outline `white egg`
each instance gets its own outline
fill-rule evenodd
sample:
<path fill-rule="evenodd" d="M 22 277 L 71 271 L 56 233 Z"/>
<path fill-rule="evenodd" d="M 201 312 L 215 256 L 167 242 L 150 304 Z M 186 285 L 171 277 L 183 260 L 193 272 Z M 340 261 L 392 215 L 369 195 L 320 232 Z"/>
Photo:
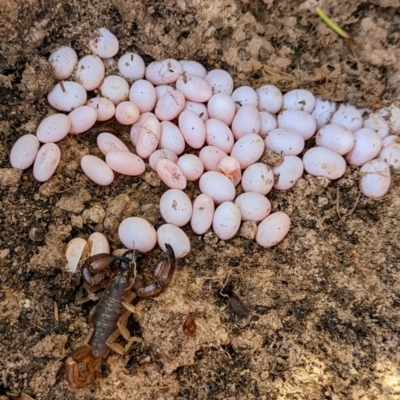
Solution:
<path fill-rule="evenodd" d="M 241 182 L 244 192 L 255 192 L 260 194 L 265 195 L 269 193 L 273 187 L 274 183 L 274 177 L 272 169 L 264 163 L 255 163 L 246 168 L 243 173 Z"/>
<path fill-rule="evenodd" d="M 110 247 L 107 238 L 102 233 L 98 232 L 94 232 L 89 236 L 88 241 L 88 245 L 90 249 L 90 256 L 93 256 L 99 254 L 110 254 Z"/>
<path fill-rule="evenodd" d="M 186 99 L 190 101 L 201 102 L 205 102 L 209 100 L 212 95 L 212 91 L 211 87 L 208 82 L 204 79 L 194 75 L 184 74 L 177 79 L 176 84 L 176 89 L 183 93 Z"/>
<path fill-rule="evenodd" d="M 203 163 L 204 167 L 206 171 L 217 171 L 218 165 L 220 161 L 229 155 L 219 148 L 215 146 L 206 146 L 201 149 L 199 153 L 199 157 Z"/>
<path fill-rule="evenodd" d="M 198 180 L 204 171 L 204 166 L 200 158 L 193 154 L 185 154 L 178 158 L 177 164 L 182 171 L 185 175 L 188 181 L 194 181 Z"/>
<path fill-rule="evenodd" d="M 371 129 L 367 128 L 362 128 L 354 132 L 354 136 L 355 142 L 354 146 L 350 152 L 346 155 L 346 159 L 349 164 L 353 166 L 361 166 L 367 162 L 375 158 L 379 153 L 382 147 L 382 141 L 378 134 Z"/>
<path fill-rule="evenodd" d="M 264 111 L 262 111 L 258 114 L 260 114 L 261 122 L 261 126 L 259 134 L 264 140 L 267 134 L 270 131 L 277 128 L 277 123 L 276 119 L 273 115 L 268 112 Z"/>
<path fill-rule="evenodd" d="M 382 142 L 382 146 L 385 147 L 386 147 L 395 142 L 396 142 L 400 141 L 399 136 L 395 135 L 389 135 L 383 139 Z"/>
<path fill-rule="evenodd" d="M 63 139 L 68 133 L 71 127 L 72 122 L 68 116 L 64 114 L 57 113 L 49 116 L 43 119 L 39 125 L 37 129 L 36 134 L 37 138 L 43 143 L 53 142 L 57 142 Z"/>
<path fill-rule="evenodd" d="M 181 112 L 179 116 L 179 128 L 186 142 L 191 148 L 196 149 L 200 149 L 204 145 L 206 137 L 206 128 L 204 123 L 197 114 L 191 111 L 186 110 Z"/>
<path fill-rule="evenodd" d="M 180 129 L 176 125 L 169 121 L 161 121 L 161 135 L 159 144 L 161 148 L 168 149 L 172 151 L 177 155 L 182 154 L 185 149 L 186 143 L 185 145 L 185 140 Z"/>
<path fill-rule="evenodd" d="M 98 57 L 94 55 L 87 55 L 81 59 L 78 63 L 77 68 L 75 75 L 76 80 L 88 91 L 92 91 L 96 89 L 100 86 L 103 79 L 105 75 L 105 67 L 103 61 Z"/>
<path fill-rule="evenodd" d="M 67 245 L 65 255 L 67 262 L 66 267 L 65 265 L 65 270 L 70 273 L 76 273 L 79 269 L 79 265 L 83 263 L 86 258 L 90 255 L 90 249 L 88 244 L 86 240 L 82 238 L 73 238 Z"/>
<path fill-rule="evenodd" d="M 263 139 L 259 135 L 255 134 L 246 134 L 239 139 L 234 145 L 230 154 L 231 156 L 236 158 L 239 162 L 242 169 L 244 169 L 258 161 L 260 159 L 264 152 L 265 147 Z"/>
<path fill-rule="evenodd" d="M 116 108 L 115 115 L 116 120 L 123 125 L 131 125 L 137 122 L 140 116 L 140 111 L 138 106 L 134 103 L 130 101 L 124 101 L 120 103 L 119 103 Z"/>
<path fill-rule="evenodd" d="M 60 111 L 69 112 L 78 107 L 82 106 L 86 103 L 87 97 L 87 93 L 83 86 L 75 82 L 70 81 L 66 81 L 58 84 L 48 93 L 47 98 L 48 101 L 51 106 Z"/>
<path fill-rule="evenodd" d="M 238 109 L 242 106 L 247 105 L 252 105 L 257 108 L 258 104 L 258 97 L 257 93 L 254 89 L 249 86 L 240 86 L 234 90 L 231 96 L 234 101 L 236 104 L 236 109 Z"/>
<path fill-rule="evenodd" d="M 153 85 L 146 80 L 140 79 L 133 83 L 129 91 L 129 100 L 134 103 L 139 107 L 141 113 L 152 111 L 156 105 L 157 99 L 156 91 Z"/>
<path fill-rule="evenodd" d="M 20 137 L 14 144 L 11 150 L 10 157 L 10 163 L 12 167 L 20 170 L 24 170 L 30 167 L 34 162 L 39 151 L 40 145 L 38 138 L 34 135 L 30 134 L 27 134 Z"/>
<path fill-rule="evenodd" d="M 275 179 L 274 188 L 278 190 L 287 190 L 293 187 L 298 179 L 303 175 L 304 167 L 302 160 L 298 157 L 293 155 L 283 156 L 283 162 L 279 165 L 272 168 Z"/>
<path fill-rule="evenodd" d="M 97 121 L 106 121 L 112 118 L 115 114 L 115 105 L 108 99 L 100 97 L 96 97 L 91 99 L 85 104 L 95 109 L 97 114 Z"/>
<path fill-rule="evenodd" d="M 128 100 L 129 92 L 130 91 L 128 82 L 125 79 L 115 75 L 108 75 L 104 80 L 100 88 L 103 97 L 107 98 L 111 101 L 116 105 L 123 101 Z"/>
<path fill-rule="evenodd" d="M 256 237 L 256 241 L 260 246 L 267 247 L 271 247 L 279 243 L 286 236 L 289 231 L 291 223 L 288 215 L 283 212 L 276 212 L 271 214 L 266 218 L 258 225 Z"/>
<path fill-rule="evenodd" d="M 302 89 L 296 89 L 288 92 L 284 94 L 283 99 L 283 110 L 288 109 L 296 110 L 300 110 L 310 114 L 314 109 L 316 101 L 314 95 L 310 92 L 306 90 Z"/>
<path fill-rule="evenodd" d="M 207 73 L 207 71 L 205 67 L 201 64 L 195 61 L 189 60 L 180 60 L 179 62 L 181 65 L 184 73 L 185 72 L 191 75 L 199 76 L 200 78 L 204 78 Z"/>
<path fill-rule="evenodd" d="M 379 159 L 384 161 L 392 167 L 397 170 L 400 169 L 400 139 L 396 136 L 397 140 L 388 145 L 381 150 L 379 154 Z"/>
<path fill-rule="evenodd" d="M 130 138 L 133 145 L 136 146 L 138 142 L 138 138 L 141 130 L 145 124 L 146 120 L 151 117 L 157 119 L 155 115 L 150 112 L 146 112 L 142 114 L 141 115 L 135 124 L 132 125 L 130 132 Z"/>
<path fill-rule="evenodd" d="M 236 112 L 235 104 L 233 98 L 227 94 L 221 93 L 215 93 L 209 100 L 207 106 L 209 118 L 217 119 L 229 126 L 232 122 Z"/>
<path fill-rule="evenodd" d="M 303 159 L 304 167 L 306 171 L 310 174 L 314 176 L 320 176 L 328 178 L 332 180 L 338 179 L 343 176 L 346 170 L 346 163 L 343 157 L 336 153 L 331 150 L 321 147 L 315 147 L 310 149 L 304 154 Z"/>
<path fill-rule="evenodd" d="M 62 47 L 59 48 L 51 54 L 48 60 L 52 67 L 54 71 L 55 77 L 58 80 L 64 80 L 69 78 L 72 74 L 78 59 L 76 52 L 70 47 Z"/>
<path fill-rule="evenodd" d="M 212 89 L 213 94 L 219 93 L 223 93 L 231 95 L 233 90 L 233 81 L 232 77 L 228 72 L 221 69 L 215 69 L 208 72 L 204 78 L 208 82 Z"/>
<path fill-rule="evenodd" d="M 320 129 L 315 138 L 316 144 L 318 146 L 327 148 L 335 152 L 340 155 L 345 155 L 353 148 L 355 143 L 355 139 L 353 133 L 348 129 L 340 125 L 336 124 L 327 124 Z"/>
<path fill-rule="evenodd" d="M 278 113 L 282 109 L 283 101 L 283 96 L 280 90 L 276 87 L 272 85 L 264 85 L 256 90 L 258 97 L 258 111 L 265 111 L 274 114 Z"/>
<path fill-rule="evenodd" d="M 157 102 L 155 109 L 155 114 L 160 121 L 170 121 L 176 118 L 180 115 L 184 108 L 185 104 L 185 99 L 184 94 L 177 90 L 173 90 L 173 91 L 165 93 Z"/>
<path fill-rule="evenodd" d="M 233 134 L 230 128 L 223 122 L 217 119 L 211 118 L 205 122 L 206 134 L 206 144 L 217 147 L 222 150 L 226 153 L 230 153 L 234 144 L 234 139 Z"/>
<path fill-rule="evenodd" d="M 37 154 L 33 167 L 33 174 L 36 180 L 40 182 L 44 182 L 50 179 L 54 173 L 60 161 L 61 153 L 59 147 L 54 143 L 45 143 L 40 149 Z"/>
<path fill-rule="evenodd" d="M 388 191 L 390 186 L 391 181 L 390 170 L 388 164 L 384 161 L 375 159 L 366 163 L 361 167 L 360 172 L 360 188 L 362 193 L 366 196 L 370 198 L 375 199 L 383 197 Z"/>
<path fill-rule="evenodd" d="M 260 132 L 261 126 L 261 119 L 260 114 L 255 105 L 244 105 L 238 109 L 234 118 L 232 122 L 231 128 L 235 139 L 237 140 L 245 135 L 250 133 L 257 134 Z"/>
<path fill-rule="evenodd" d="M 367 118 L 364 119 L 363 123 L 363 127 L 368 128 L 373 130 L 379 135 L 381 139 L 383 139 L 388 136 L 389 132 L 389 128 L 388 124 L 383 117 L 382 117 L 377 114 L 369 114 Z"/>
<path fill-rule="evenodd" d="M 193 203 L 193 208 L 191 220 L 191 227 L 194 232 L 199 235 L 202 235 L 211 227 L 213 219 L 214 213 L 215 208 L 213 199 L 209 195 L 205 194 L 201 194 L 197 196 Z"/>
<path fill-rule="evenodd" d="M 181 65 L 177 60 L 169 58 L 161 61 L 155 61 L 149 64 L 146 69 L 145 75 L 146 79 L 154 85 L 159 85 L 164 84 L 175 83 L 182 74 L 183 73 L 183 69 Z"/>
<path fill-rule="evenodd" d="M 119 226 L 118 233 L 120 239 L 122 243 L 126 248 L 130 249 L 134 249 L 141 252 L 145 253 L 153 249 L 156 243 L 157 239 L 157 235 L 155 230 L 153 226 L 146 220 L 142 218 L 138 217 L 130 217 L 123 220 Z"/>
<path fill-rule="evenodd" d="M 285 129 L 279 128 L 270 131 L 266 136 L 264 141 L 266 148 L 274 151 L 279 154 L 284 155 L 297 155 L 301 153 L 304 148 L 305 143 L 304 139 L 302 135 L 290 129 Z"/>
<path fill-rule="evenodd" d="M 118 62 L 118 67 L 123 77 L 131 81 L 135 81 L 143 78 L 145 74 L 145 64 L 141 56 L 135 53 L 129 52 L 121 56 Z"/>
<path fill-rule="evenodd" d="M 92 51 L 102 59 L 107 59 L 113 57 L 118 53 L 119 47 L 119 43 L 117 37 L 113 34 L 106 28 L 99 28 L 94 38 L 90 40 L 89 44 Z"/>
<path fill-rule="evenodd" d="M 136 143 L 136 151 L 139 156 L 143 158 L 148 158 L 158 147 L 161 134 L 161 126 L 159 121 L 155 116 L 150 116 L 142 122 L 137 138 Z"/>
<path fill-rule="evenodd" d="M 231 180 L 220 172 L 212 171 L 208 171 L 203 174 L 200 178 L 199 182 L 199 186 L 201 193 L 208 194 L 213 200 L 216 204 L 220 204 L 227 201 L 233 201 L 235 197 L 235 187 Z"/>
<path fill-rule="evenodd" d="M 264 196 L 259 193 L 250 192 L 243 193 L 236 198 L 235 203 L 239 208 L 241 213 L 241 221 L 254 221 L 258 222 L 263 220 L 270 214 L 271 210 L 271 205 L 269 200 Z"/>
<path fill-rule="evenodd" d="M 330 122 L 336 124 L 342 125 L 351 131 L 354 132 L 362 127 L 363 121 L 361 114 L 354 107 L 346 105 L 340 105 L 339 108 L 333 115 Z"/>
<path fill-rule="evenodd" d="M 106 158 L 106 162 L 109 167 L 114 171 L 121 174 L 128 176 L 137 176 L 142 174 L 145 170 L 145 164 L 143 160 L 139 156 L 128 151 L 121 151 L 115 150 L 107 153 Z"/>
<path fill-rule="evenodd" d="M 232 238 L 238 231 L 240 227 L 241 221 L 241 213 L 239 207 L 230 201 L 228 201 L 219 205 L 216 209 L 214 214 L 213 223 L 213 230 L 220 240 L 228 240 Z"/>
<path fill-rule="evenodd" d="M 183 191 L 175 189 L 169 189 L 161 195 L 160 204 L 160 209 L 161 215 L 166 222 L 167 223 L 172 224 L 179 227 L 183 226 L 188 223 L 192 215 L 192 205 L 190 200 L 188 196 Z"/>
<path fill-rule="evenodd" d="M 278 128 L 285 128 L 293 130 L 299 133 L 303 136 L 304 140 L 308 140 L 313 136 L 316 131 L 316 121 L 314 117 L 304 111 L 291 109 L 293 110 L 285 110 L 279 114 L 277 120 L 278 124 Z"/>
<path fill-rule="evenodd" d="M 187 110 L 195 112 L 203 122 L 206 122 L 209 118 L 207 107 L 205 104 L 191 101 L 186 101 L 185 105 L 184 110 Z"/>
<path fill-rule="evenodd" d="M 95 123 L 97 119 L 97 113 L 95 109 L 89 106 L 82 106 L 75 109 L 68 114 L 68 116 L 71 122 L 71 126 L 69 132 L 73 134 L 77 134 L 85 132 L 91 128 Z"/>
<path fill-rule="evenodd" d="M 149 158 L 149 164 L 151 168 L 155 171 L 157 170 L 157 166 L 158 162 L 164 159 L 168 159 L 172 161 L 172 162 L 176 164 L 178 160 L 178 156 L 172 151 L 168 149 L 165 149 L 161 148 L 152 153 L 150 157 Z"/>
<path fill-rule="evenodd" d="M 101 159 L 95 156 L 91 155 L 84 155 L 81 160 L 81 167 L 86 176 L 92 181 L 97 184 L 103 186 L 107 186 L 111 184 L 114 179 L 114 174 L 111 168 Z"/>
<path fill-rule="evenodd" d="M 157 231 L 157 241 L 160 248 L 165 252 L 166 250 L 165 244 L 169 244 L 173 248 L 176 259 L 182 258 L 189 253 L 191 248 L 189 239 L 183 230 L 176 226 L 171 224 L 163 224 Z"/>
<path fill-rule="evenodd" d="M 316 120 L 317 126 L 318 129 L 327 124 L 330 120 L 336 110 L 336 103 L 332 101 L 318 97 L 316 97 L 315 107 L 311 114 Z"/>
<path fill-rule="evenodd" d="M 103 132 L 97 136 L 97 144 L 101 152 L 106 156 L 108 152 L 113 151 L 125 151 L 129 152 L 128 148 L 119 138 L 112 134 L 107 132 Z"/>
<path fill-rule="evenodd" d="M 161 85 L 155 86 L 156 95 L 157 97 L 157 101 L 165 94 L 174 90 L 174 87 L 170 85 L 164 84 L 166 85 Z"/>

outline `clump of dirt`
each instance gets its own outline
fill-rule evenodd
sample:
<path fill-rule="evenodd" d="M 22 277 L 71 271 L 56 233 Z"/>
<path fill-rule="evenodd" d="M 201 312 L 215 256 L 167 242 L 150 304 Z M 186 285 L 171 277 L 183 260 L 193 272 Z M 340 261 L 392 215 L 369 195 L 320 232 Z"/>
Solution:
<path fill-rule="evenodd" d="M 395 172 L 390 193 L 378 202 L 358 196 L 358 172 L 350 167 L 338 183 L 305 175 L 290 192 L 271 192 L 272 209 L 289 213 L 293 227 L 285 240 L 272 249 L 262 249 L 251 239 L 255 227 L 248 224 L 238 237 L 224 243 L 211 233 L 198 237 L 186 227 L 193 249 L 179 264 L 174 280 L 166 292 L 154 299 L 140 300 L 135 318 L 128 323 L 133 336 L 140 338 L 124 356 L 108 356 L 94 385 L 83 390 L 70 390 L 65 379 L 64 359 L 81 343 L 90 329 L 89 314 L 94 302 L 78 307 L 74 301 L 81 277 L 63 272 L 65 244 L 73 237 L 88 237 L 93 231 L 107 234 L 113 249 L 121 247 L 117 233 L 119 221 L 134 214 L 146 218 L 158 228 L 163 222 L 157 206 L 165 187 L 149 170 L 141 177 L 118 177 L 110 187 L 100 187 L 90 182 L 79 168 L 80 158 L 86 154 L 97 154 L 96 138 L 89 135 L 71 136 L 60 143 L 63 159 L 53 178 L 42 185 L 34 180 L 31 170 L 21 173 L 11 169 L 7 158 L 14 141 L 23 134 L 34 133 L 38 123 L 50 111 L 44 96 L 55 80 L 46 60 L 51 51 L 62 45 L 70 45 L 82 56 L 89 53 L 88 41 L 98 27 L 106 26 L 120 37 L 121 53 L 131 48 L 149 60 L 169 57 L 200 60 L 207 68 L 225 68 L 233 75 L 236 85 L 258 86 L 272 82 L 283 90 L 302 87 L 327 98 L 374 109 L 397 101 L 400 91 L 400 8 L 396 0 L 345 2 L 326 0 L 321 8 L 354 38 L 354 55 L 344 40 L 329 29 L 314 12 L 315 1 L 207 1 L 179 0 L 172 2 L 134 1 L 47 1 L 13 2 L 0 0 L 0 12 L 5 23 L 0 28 L 0 133 L 4 139 L 0 141 L 0 354 L 0 399 L 22 392 L 36 399 L 305 399 L 397 399 L 400 392 L 399 352 L 400 318 L 399 208 L 400 202 L 399 176 Z M 195 311 L 196 336 L 186 337 L 181 327 L 189 313 Z M 151 273 L 159 253 L 141 260 L 141 267 Z M 187 192 L 192 200 L 198 193 L 197 184 L 189 184 Z M 131 148 L 128 133 L 121 133 L 122 140 Z"/>

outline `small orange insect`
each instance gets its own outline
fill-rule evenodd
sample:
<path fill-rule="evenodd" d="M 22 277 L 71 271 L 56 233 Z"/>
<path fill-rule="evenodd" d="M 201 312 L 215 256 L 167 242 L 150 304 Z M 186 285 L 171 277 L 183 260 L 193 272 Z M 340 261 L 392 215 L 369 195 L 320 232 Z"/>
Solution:
<path fill-rule="evenodd" d="M 190 312 L 184 323 L 182 328 L 183 330 L 184 335 L 189 336 L 194 336 L 196 333 L 197 327 L 195 323 L 195 312 Z"/>

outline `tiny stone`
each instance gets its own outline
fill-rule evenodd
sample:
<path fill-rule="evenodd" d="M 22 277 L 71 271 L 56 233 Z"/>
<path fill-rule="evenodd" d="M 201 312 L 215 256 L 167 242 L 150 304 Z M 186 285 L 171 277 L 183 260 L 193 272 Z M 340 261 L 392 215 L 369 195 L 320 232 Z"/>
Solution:
<path fill-rule="evenodd" d="M 282 163 L 284 159 L 283 156 L 277 153 L 270 149 L 266 149 L 260 160 L 260 162 L 262 162 L 270 166 L 278 166 Z"/>
<path fill-rule="evenodd" d="M 83 212 L 83 216 L 85 223 L 90 222 L 98 224 L 103 222 L 106 215 L 105 211 L 100 205 L 96 204 L 91 208 L 90 209 Z"/>
<path fill-rule="evenodd" d="M 156 172 L 151 170 L 142 174 L 141 177 L 145 183 L 146 182 L 149 186 L 154 187 L 158 187 L 161 185 L 161 181 L 159 177 Z"/>
<path fill-rule="evenodd" d="M 10 249 L 6 248 L 8 249 L 2 249 L 0 252 L 0 258 L 3 259 L 7 257 L 10 253 Z"/>
<path fill-rule="evenodd" d="M 241 237 L 246 238 L 244 239 L 254 240 L 255 237 L 257 232 L 257 225 L 255 221 L 246 221 L 244 222 L 243 222 L 238 234 Z"/>
<path fill-rule="evenodd" d="M 71 226 L 75 227 L 79 229 L 82 229 L 83 227 L 83 218 L 81 216 L 77 216 L 73 215 L 71 217 Z"/>

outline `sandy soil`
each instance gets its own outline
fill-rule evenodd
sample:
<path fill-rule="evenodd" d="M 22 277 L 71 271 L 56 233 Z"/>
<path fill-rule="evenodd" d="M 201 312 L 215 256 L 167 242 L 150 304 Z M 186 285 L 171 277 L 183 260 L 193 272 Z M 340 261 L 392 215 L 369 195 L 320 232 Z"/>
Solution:
<path fill-rule="evenodd" d="M 81 1 L 34 0 L 23 2 L 0 0 L 0 14 L 4 24 L 0 25 L 0 231 L 0 400 L 22 392 L 36 399 L 315 399 L 400 399 L 400 261 L 400 199 L 399 174 L 394 174 L 390 193 L 378 202 L 358 197 L 358 170 L 349 167 L 344 177 L 335 183 L 305 175 L 291 191 L 269 195 L 274 210 L 286 211 L 292 219 L 292 228 L 286 239 L 273 249 L 264 249 L 242 235 L 223 243 L 210 232 L 200 238 L 184 227 L 192 242 L 192 252 L 181 261 L 170 288 L 157 298 L 141 301 L 137 316 L 129 324 L 132 334 L 143 339 L 124 356 L 111 355 L 104 362 L 101 375 L 89 389 L 73 390 L 66 384 L 64 360 L 89 332 L 89 313 L 94 303 L 77 306 L 73 302 L 81 279 L 63 272 L 65 244 L 73 237 L 87 237 L 94 231 L 106 233 L 114 250 L 121 247 L 115 230 L 124 216 L 139 215 L 159 226 L 163 223 L 157 205 L 164 187 L 150 171 L 139 178 L 118 177 L 110 187 L 99 187 L 89 182 L 78 165 L 83 154 L 98 154 L 93 136 L 68 137 L 60 143 L 63 159 L 53 178 L 42 185 L 33 179 L 31 169 L 22 173 L 10 168 L 8 154 L 17 137 L 34 131 L 49 109 L 44 97 L 55 81 L 45 58 L 60 45 L 72 45 L 81 56 L 89 52 L 87 42 L 97 27 L 106 26 L 119 36 L 122 52 L 130 48 L 151 59 L 170 57 L 198 60 L 209 68 L 223 67 L 233 75 L 236 84 L 262 85 L 271 82 L 285 91 L 300 86 L 328 98 L 373 108 L 395 103 L 400 93 L 400 7 L 397 0 L 324 1 L 319 5 L 354 38 L 355 53 L 314 14 L 315 1 L 227 0 L 110 1 L 94 0 L 83 6 Z M 192 337 L 183 336 L 182 325 L 190 311 L 196 311 L 197 334 Z M 149 256 L 142 261 L 143 268 L 151 272 L 157 258 Z M 192 199 L 199 192 L 196 184 L 189 185 L 187 192 Z M 122 133 L 123 140 L 128 144 L 128 134 Z"/>

